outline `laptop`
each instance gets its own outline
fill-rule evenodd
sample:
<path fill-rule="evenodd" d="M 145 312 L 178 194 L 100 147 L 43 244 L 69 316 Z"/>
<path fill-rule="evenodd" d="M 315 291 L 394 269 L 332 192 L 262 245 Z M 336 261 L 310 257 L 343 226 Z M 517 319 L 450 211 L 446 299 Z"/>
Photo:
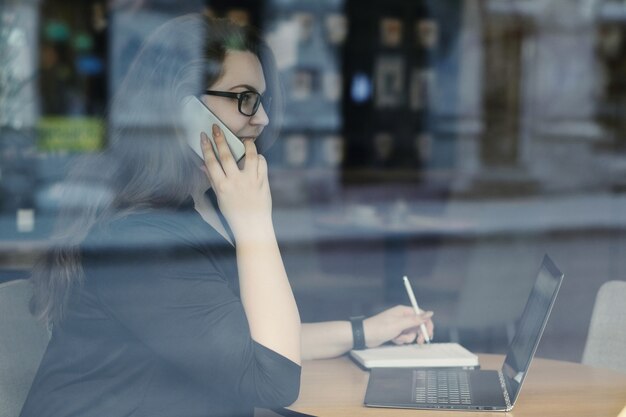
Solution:
<path fill-rule="evenodd" d="M 501 370 L 466 370 L 455 368 L 442 369 L 426 368 L 374 368 L 371 372 L 364 402 L 366 406 L 373 407 L 424 409 L 441 409 L 510 411 L 514 406 L 543 332 L 564 276 L 546 254 L 543 260 L 533 287 L 520 320 L 514 339 L 510 345 Z"/>

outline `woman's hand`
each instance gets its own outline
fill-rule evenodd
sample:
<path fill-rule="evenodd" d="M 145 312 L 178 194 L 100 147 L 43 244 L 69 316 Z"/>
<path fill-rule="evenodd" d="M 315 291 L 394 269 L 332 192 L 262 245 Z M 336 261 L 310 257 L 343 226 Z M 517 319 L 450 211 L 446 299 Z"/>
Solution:
<path fill-rule="evenodd" d="M 217 149 L 219 160 L 218 160 L 205 132 L 201 132 L 201 145 L 205 162 L 207 177 L 217 196 L 219 207 L 236 237 L 241 234 L 252 231 L 258 226 L 264 226 L 271 223 L 271 214 L 272 204 L 268 178 L 268 170 L 265 158 L 258 154 L 253 140 L 244 140 L 245 151 L 243 167 L 239 168 L 230 150 L 223 134 L 217 125 L 213 125 L 213 136 Z"/>
<path fill-rule="evenodd" d="M 410 306 L 397 305 L 378 314 L 368 318 L 363 321 L 364 331 L 366 346 L 370 348 L 376 347 L 386 342 L 391 341 L 396 344 L 405 344 L 412 343 L 417 339 L 417 343 L 424 343 L 424 336 L 419 328 L 423 322 L 426 326 L 431 340 L 433 336 L 434 325 L 431 319 L 433 312 L 424 312 L 418 316 Z"/>

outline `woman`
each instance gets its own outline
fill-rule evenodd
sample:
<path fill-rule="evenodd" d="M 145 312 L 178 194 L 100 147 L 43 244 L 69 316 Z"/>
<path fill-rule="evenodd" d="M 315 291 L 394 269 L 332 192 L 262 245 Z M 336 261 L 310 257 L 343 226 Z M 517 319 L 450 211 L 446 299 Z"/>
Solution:
<path fill-rule="evenodd" d="M 277 245 L 271 218 L 271 199 L 265 159 L 256 152 L 256 141 L 270 143 L 279 124 L 281 101 L 274 63 L 267 47 L 252 31 L 226 22 L 189 14 L 166 23 L 151 36 L 135 60 L 112 106 L 110 146 L 97 160 L 76 169 L 73 190 L 89 189 L 91 193 L 76 207 L 68 207 L 61 218 L 58 241 L 34 271 L 35 292 L 32 309 L 53 325 L 53 334 L 24 407 L 21 416 L 165 416 L 252 415 L 253 407 L 278 407 L 292 403 L 298 396 L 301 359 L 338 356 L 353 347 L 352 329 L 347 321 L 302 325 Z M 246 154 L 238 167 L 219 128 L 199 135 L 205 162 L 188 147 L 180 120 L 180 102 L 192 94 L 200 98 L 244 142 Z M 398 344 L 415 341 L 418 325 L 426 321 L 432 333 L 430 314 L 417 318 L 409 307 L 398 306 L 363 321 L 365 346 L 372 347 L 393 339 Z M 208 143 L 207 133 L 216 141 L 216 151 Z"/>

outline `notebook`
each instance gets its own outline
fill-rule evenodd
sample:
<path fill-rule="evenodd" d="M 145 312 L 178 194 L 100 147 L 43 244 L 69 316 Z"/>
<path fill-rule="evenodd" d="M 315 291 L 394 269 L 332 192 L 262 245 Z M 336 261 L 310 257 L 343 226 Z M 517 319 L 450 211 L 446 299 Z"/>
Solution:
<path fill-rule="evenodd" d="M 367 407 L 379 407 L 429 409 L 489 410 L 510 411 L 515 404 L 553 306 L 564 276 L 546 254 L 539 270 L 536 280 L 522 315 L 514 338 L 510 345 L 502 367 L 499 371 L 491 370 L 463 370 L 456 368 L 438 369 L 412 368 L 376 368 L 371 371 L 364 402 Z"/>
<path fill-rule="evenodd" d="M 361 350 L 352 350 L 350 353 L 351 357 L 365 368 L 371 368 L 390 367 L 394 368 L 403 367 L 464 367 L 468 368 L 479 367 L 478 357 L 457 343 L 432 343 L 420 345 L 415 344 L 396 346 L 384 346 L 377 348 Z"/>

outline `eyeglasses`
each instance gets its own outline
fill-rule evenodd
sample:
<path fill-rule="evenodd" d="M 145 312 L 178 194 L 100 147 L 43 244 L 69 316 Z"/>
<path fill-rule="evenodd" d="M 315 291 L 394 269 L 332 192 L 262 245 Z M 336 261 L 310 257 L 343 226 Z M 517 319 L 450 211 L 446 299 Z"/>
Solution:
<path fill-rule="evenodd" d="M 224 97 L 238 99 L 238 111 L 242 114 L 250 117 L 256 114 L 261 103 L 267 113 L 269 110 L 271 105 L 272 97 L 268 95 L 264 96 L 255 91 L 246 91 L 235 93 L 211 90 L 205 90 L 203 94 Z"/>

